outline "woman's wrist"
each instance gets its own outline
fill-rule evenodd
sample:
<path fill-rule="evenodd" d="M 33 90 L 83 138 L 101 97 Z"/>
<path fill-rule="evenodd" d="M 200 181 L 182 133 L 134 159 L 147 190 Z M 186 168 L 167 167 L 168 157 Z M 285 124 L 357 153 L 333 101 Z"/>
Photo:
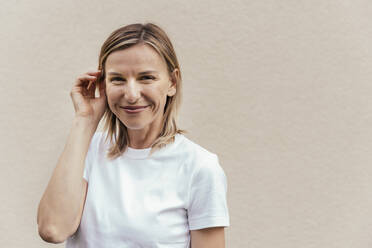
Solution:
<path fill-rule="evenodd" d="M 75 116 L 73 120 L 73 124 L 79 126 L 89 129 L 94 129 L 94 132 L 98 125 L 98 122 L 94 120 L 95 119 L 89 117 Z"/>

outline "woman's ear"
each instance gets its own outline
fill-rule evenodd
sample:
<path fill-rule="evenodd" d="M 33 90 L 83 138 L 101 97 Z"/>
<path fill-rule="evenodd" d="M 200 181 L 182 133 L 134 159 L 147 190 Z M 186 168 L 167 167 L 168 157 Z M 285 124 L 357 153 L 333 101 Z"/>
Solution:
<path fill-rule="evenodd" d="M 171 74 L 170 77 L 170 85 L 168 89 L 168 94 L 166 95 L 171 96 L 172 96 L 176 94 L 176 89 L 179 78 L 179 72 L 178 68 L 175 68 Z"/>

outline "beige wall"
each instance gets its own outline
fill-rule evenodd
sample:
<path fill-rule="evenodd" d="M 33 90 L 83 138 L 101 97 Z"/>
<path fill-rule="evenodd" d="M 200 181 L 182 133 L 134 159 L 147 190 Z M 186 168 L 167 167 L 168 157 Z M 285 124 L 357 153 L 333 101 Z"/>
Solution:
<path fill-rule="evenodd" d="M 372 243 L 372 50 L 372 2 L 368 0 L 321 0 L 189 1 L 72 1 L 20 0 L 16 1 L 2 1 L 0 9 L 0 39 L 1 141 L 0 206 L 0 247 L 65 247 L 45 243 L 38 237 L 36 221 L 37 206 L 66 140 L 74 112 L 69 93 L 75 77 L 89 69 L 96 69 L 99 47 L 109 33 L 120 26 L 131 23 L 152 21 L 163 27 L 169 34 L 179 58 L 184 79 L 184 98 L 179 125 L 189 131 L 188 137 L 217 154 L 228 178 L 228 198 L 231 226 L 225 230 L 227 247 L 278 248 L 342 248 L 371 247 Z"/>

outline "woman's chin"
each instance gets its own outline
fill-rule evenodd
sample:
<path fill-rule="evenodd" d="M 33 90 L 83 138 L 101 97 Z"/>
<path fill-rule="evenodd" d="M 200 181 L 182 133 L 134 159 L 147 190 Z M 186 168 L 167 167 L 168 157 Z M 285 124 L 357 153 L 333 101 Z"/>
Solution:
<path fill-rule="evenodd" d="M 142 124 L 144 123 L 136 123 L 129 121 L 127 122 L 123 122 L 123 123 L 129 131 L 130 130 L 140 130 L 145 128 L 146 127 Z"/>

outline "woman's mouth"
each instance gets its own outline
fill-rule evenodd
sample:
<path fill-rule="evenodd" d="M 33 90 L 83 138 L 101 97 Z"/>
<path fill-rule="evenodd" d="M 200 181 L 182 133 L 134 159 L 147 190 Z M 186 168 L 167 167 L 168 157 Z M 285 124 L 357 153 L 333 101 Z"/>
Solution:
<path fill-rule="evenodd" d="M 130 107 L 120 107 L 123 108 L 125 112 L 130 114 L 137 113 L 141 112 L 147 108 L 149 106 L 134 106 Z"/>

